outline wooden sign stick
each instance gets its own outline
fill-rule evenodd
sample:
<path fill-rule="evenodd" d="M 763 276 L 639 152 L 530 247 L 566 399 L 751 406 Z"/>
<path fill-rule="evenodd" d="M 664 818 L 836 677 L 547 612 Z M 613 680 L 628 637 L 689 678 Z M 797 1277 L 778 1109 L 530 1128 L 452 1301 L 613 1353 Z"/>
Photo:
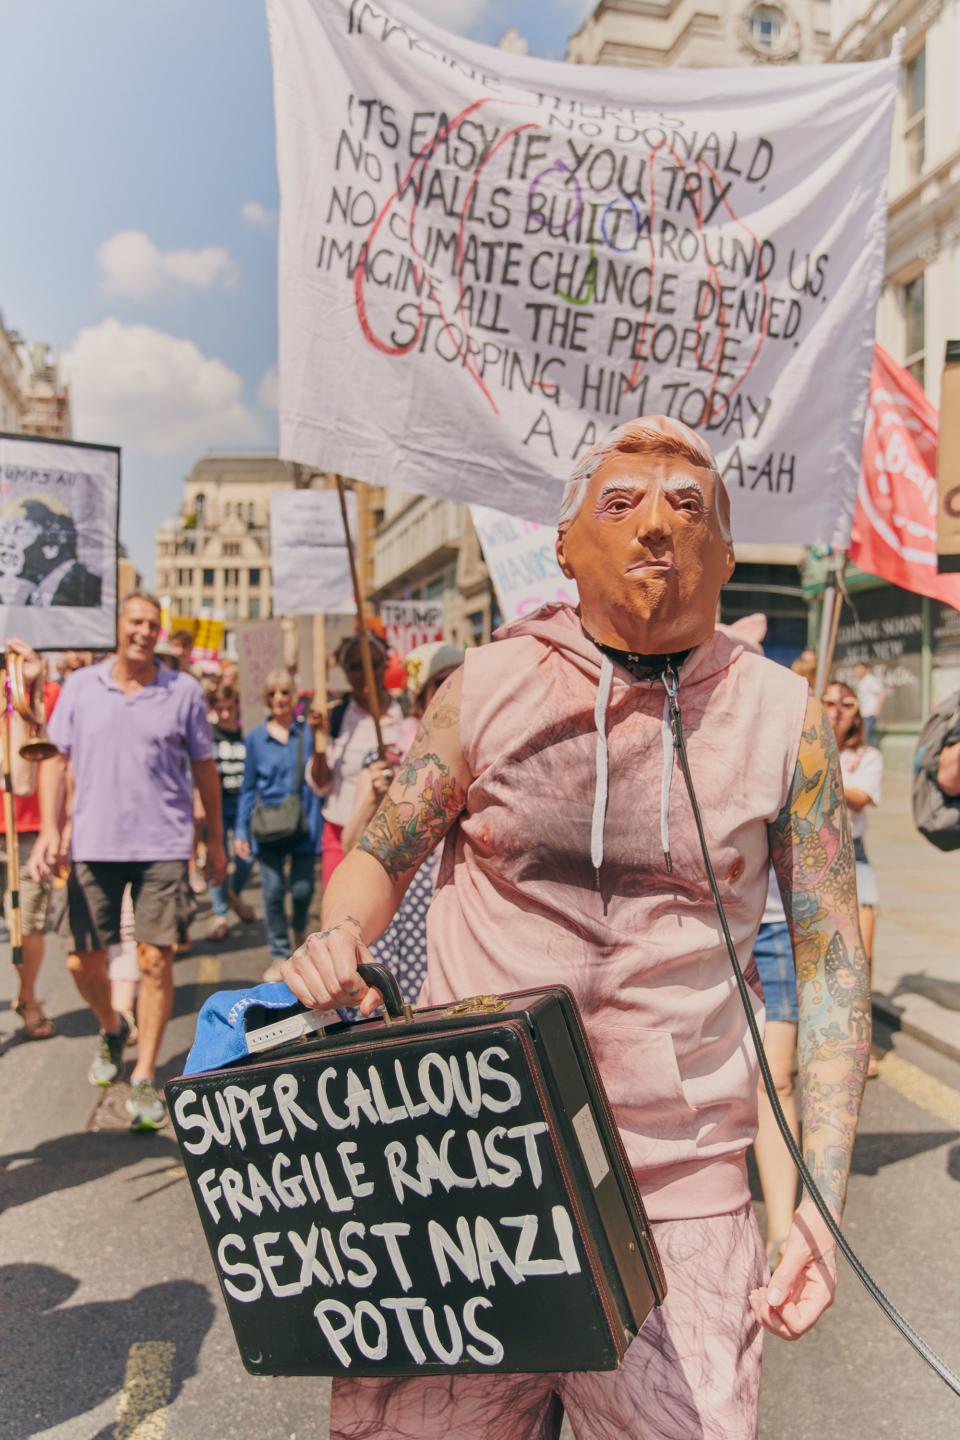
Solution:
<path fill-rule="evenodd" d="M 4 654 L 0 683 L 0 702 L 3 706 L 0 721 L 0 738 L 2 745 L 3 800 L 6 836 L 7 864 L 7 891 L 9 895 L 9 925 L 12 962 L 16 966 L 22 965 L 22 919 L 20 901 L 19 839 L 16 827 L 12 772 L 12 733 L 11 718 L 12 704 L 6 658 Z"/>
<path fill-rule="evenodd" d="M 314 686 L 313 710 L 323 715 L 324 725 L 314 732 L 314 743 L 315 753 L 324 753 L 327 745 L 327 718 L 328 714 L 327 691 L 327 659 L 325 637 L 325 618 L 323 614 L 315 614 L 312 618 L 312 643 Z"/>
<path fill-rule="evenodd" d="M 347 548 L 359 628 L 358 633 L 368 703 L 375 730 L 380 759 L 385 761 L 386 755 L 382 732 L 378 689 L 372 663 L 368 634 L 365 622 L 365 611 L 346 503 L 346 493 L 342 478 L 338 473 L 336 482 Z"/>

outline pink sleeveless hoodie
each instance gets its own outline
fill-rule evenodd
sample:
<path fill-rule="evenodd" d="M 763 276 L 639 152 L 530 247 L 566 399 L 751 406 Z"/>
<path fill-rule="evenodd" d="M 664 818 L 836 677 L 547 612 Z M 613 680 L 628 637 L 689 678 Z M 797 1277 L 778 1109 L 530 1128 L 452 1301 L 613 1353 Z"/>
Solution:
<path fill-rule="evenodd" d="M 756 1132 L 756 1062 L 712 901 L 682 776 L 675 760 L 661 681 L 637 682 L 589 641 L 573 608 L 552 604 L 498 633 L 498 643 L 466 652 L 460 739 L 473 780 L 461 820 L 447 838 L 428 924 L 428 974 L 423 1003 L 445 1003 L 471 995 L 564 983 L 575 995 L 651 1219 L 700 1217 L 734 1211 L 750 1199 L 743 1154 Z M 679 695 L 689 756 L 713 862 L 742 966 L 748 968 L 767 893 L 769 859 L 767 829 L 786 801 L 795 766 L 809 688 L 801 678 L 756 654 L 722 629 L 690 654 L 680 671 Z"/>

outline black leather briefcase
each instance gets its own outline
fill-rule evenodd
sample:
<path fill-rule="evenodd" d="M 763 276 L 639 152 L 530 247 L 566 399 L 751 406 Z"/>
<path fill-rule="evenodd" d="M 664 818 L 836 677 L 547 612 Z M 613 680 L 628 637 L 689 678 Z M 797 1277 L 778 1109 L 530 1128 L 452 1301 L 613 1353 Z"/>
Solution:
<path fill-rule="evenodd" d="M 362 972 L 389 1000 L 386 1018 L 336 1026 L 223 1070 L 177 1079 L 167 1087 L 171 1117 L 244 1364 L 253 1374 L 407 1376 L 415 1374 L 614 1370 L 648 1314 L 665 1296 L 665 1281 L 642 1204 L 586 1040 L 575 999 L 562 987 L 466 1000 L 455 1006 L 411 1011 L 382 967 L 365 965 Z M 265 1012 L 246 1014 L 248 1041 L 257 1048 L 313 1022 L 308 1012 Z"/>

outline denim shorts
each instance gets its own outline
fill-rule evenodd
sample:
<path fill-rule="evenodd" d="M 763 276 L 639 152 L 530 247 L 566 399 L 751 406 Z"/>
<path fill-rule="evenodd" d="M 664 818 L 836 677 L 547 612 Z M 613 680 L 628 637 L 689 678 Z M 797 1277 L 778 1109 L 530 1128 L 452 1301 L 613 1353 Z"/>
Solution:
<path fill-rule="evenodd" d="M 767 1020 L 798 1023 L 797 984 L 791 938 L 788 926 L 783 922 L 761 924 L 755 944 L 754 955 L 763 991 Z"/>

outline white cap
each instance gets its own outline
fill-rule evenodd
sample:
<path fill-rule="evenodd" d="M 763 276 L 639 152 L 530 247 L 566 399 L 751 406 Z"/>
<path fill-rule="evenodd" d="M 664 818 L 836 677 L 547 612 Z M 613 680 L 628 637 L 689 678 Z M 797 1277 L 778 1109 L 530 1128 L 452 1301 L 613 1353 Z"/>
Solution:
<path fill-rule="evenodd" d="M 418 696 L 430 681 L 440 676 L 444 676 L 462 665 L 464 660 L 464 651 L 459 646 L 445 642 L 432 642 L 416 647 L 403 660 L 408 679 L 407 683 L 408 689 L 413 696 Z"/>

